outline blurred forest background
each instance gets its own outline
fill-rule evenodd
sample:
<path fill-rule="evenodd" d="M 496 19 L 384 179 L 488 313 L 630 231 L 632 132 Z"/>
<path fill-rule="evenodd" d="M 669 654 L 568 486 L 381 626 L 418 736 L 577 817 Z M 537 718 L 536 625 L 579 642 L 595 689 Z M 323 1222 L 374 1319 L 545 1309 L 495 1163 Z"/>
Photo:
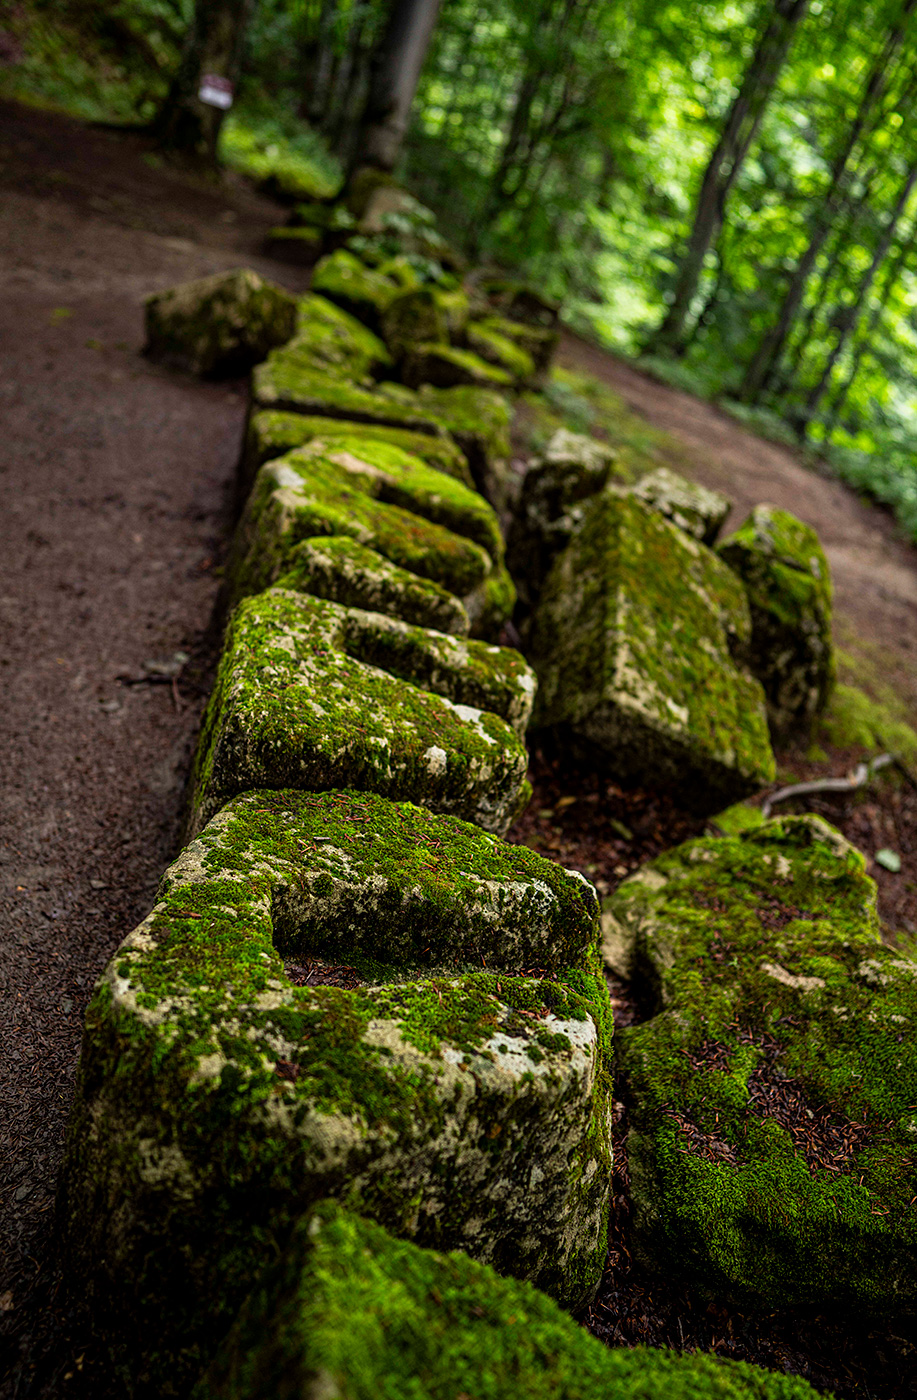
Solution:
<path fill-rule="evenodd" d="M 850 483 L 890 505 L 911 537 L 917 539 L 917 213 L 917 0 L 766 0 L 761 4 L 717 0 L 442 0 L 395 174 L 436 215 L 443 235 L 471 257 L 520 271 L 563 302 L 566 322 L 679 387 L 716 400 L 752 428 L 812 452 Z M 89 120 L 163 128 L 196 24 L 221 9 L 234 25 L 236 100 L 219 127 L 219 161 L 292 198 L 332 200 L 359 154 L 360 122 L 394 0 L 70 0 L 23 0 L 9 5 L 0 24 L 0 96 L 52 106 Z"/>

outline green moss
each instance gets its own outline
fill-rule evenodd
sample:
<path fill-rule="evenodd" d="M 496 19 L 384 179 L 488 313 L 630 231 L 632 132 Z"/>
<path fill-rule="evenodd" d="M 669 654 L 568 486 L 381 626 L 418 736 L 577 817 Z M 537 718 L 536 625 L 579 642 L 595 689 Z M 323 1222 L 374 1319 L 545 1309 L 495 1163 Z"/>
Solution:
<path fill-rule="evenodd" d="M 473 386 L 494 389 L 512 387 L 513 378 L 506 370 L 488 362 L 472 351 L 448 345 L 427 342 L 413 344 L 402 362 L 402 376 L 406 384 L 415 389 L 425 384 L 446 390 L 458 386 Z"/>
<path fill-rule="evenodd" d="M 359 379 L 367 374 L 380 372 L 391 366 L 391 358 L 383 342 L 358 320 L 324 297 L 311 293 L 299 298 L 297 305 L 297 319 L 295 339 L 289 349 L 295 347 L 311 352 L 315 363 L 346 371 L 350 378 Z"/>
<path fill-rule="evenodd" d="M 532 326 L 500 316 L 485 316 L 475 322 L 476 327 L 489 336 L 500 336 L 500 343 L 509 342 L 530 358 L 535 376 L 540 379 L 547 370 L 559 344 L 559 331 L 544 327 Z"/>
<path fill-rule="evenodd" d="M 91 1287 L 97 1317 L 135 1356 L 143 1348 L 149 1385 L 182 1390 L 209 1340 L 224 1331 L 256 1272 L 278 1249 L 295 1223 L 322 1194 L 344 1197 L 400 1233 L 446 1247 L 463 1247 L 505 1270 L 544 1281 L 572 1306 L 588 1298 L 602 1270 L 609 1161 L 610 1007 L 598 966 L 596 900 L 590 885 L 522 847 L 511 847 L 464 823 L 358 792 L 304 793 L 254 791 L 227 806 L 166 873 L 153 914 L 121 945 L 89 1010 L 62 1200 L 72 1264 Z M 378 980 L 355 989 L 290 985 L 282 959 L 289 958 L 343 960 Z M 544 1058 L 535 1066 L 525 1052 L 534 1043 Z M 533 1172 L 537 1193 L 516 1189 Z M 155 1313 L 155 1337 L 138 1324 Z M 534 963 L 545 980 L 526 974 Z"/>
<path fill-rule="evenodd" d="M 371 548 L 396 565 L 440 585 L 461 598 L 482 585 L 494 568 L 490 557 L 478 544 L 398 506 L 375 499 L 372 492 L 382 484 L 364 473 L 350 472 L 338 462 L 305 450 L 271 461 L 261 468 L 233 542 L 228 571 L 231 598 L 236 599 L 270 584 L 289 568 L 293 548 L 303 539 L 323 535 L 346 535 Z M 367 448 L 380 444 L 360 444 L 364 456 Z M 442 480 L 455 487 L 460 485 L 443 476 Z"/>
<path fill-rule="evenodd" d="M 252 377 L 252 409 L 278 408 L 300 413 L 403 429 L 440 436 L 444 428 L 431 411 L 408 392 L 397 400 L 375 390 L 352 383 L 333 373 L 313 367 L 306 358 L 280 355 L 268 357 L 266 362 L 257 366 Z"/>
<path fill-rule="evenodd" d="M 400 293 L 389 302 L 382 316 L 382 333 L 389 348 L 399 359 L 414 345 L 420 342 L 448 345 L 448 331 L 445 314 L 434 287 L 425 286 Z"/>
<path fill-rule="evenodd" d="M 629 782 L 666 784 L 699 809 L 713 810 L 725 800 L 745 796 L 773 778 L 774 762 L 768 740 L 761 687 L 732 660 L 748 645 L 749 618 L 741 583 L 714 555 L 634 498 L 605 495 L 587 503 L 584 523 L 554 565 L 544 585 L 532 628 L 531 653 L 540 680 L 536 724 L 555 727 L 594 747 L 607 769 Z"/>
<path fill-rule="evenodd" d="M 531 353 L 488 321 L 474 321 L 467 326 L 465 334 L 469 348 L 482 358 L 502 369 L 509 374 L 514 382 L 521 385 L 533 379 L 535 375 L 535 363 Z"/>
<path fill-rule="evenodd" d="M 889 751 L 912 769 L 917 769 L 917 731 L 900 716 L 900 709 L 874 699 L 856 685 L 839 682 L 833 689 L 826 708 L 820 719 L 818 734 L 825 741 L 838 748 L 862 748 L 868 752 Z M 848 672 L 849 666 L 845 658 L 843 671 Z"/>
<path fill-rule="evenodd" d="M 264 462 L 317 439 L 326 442 L 342 435 L 352 435 L 355 429 L 342 420 L 274 410 L 264 410 L 251 415 L 246 431 L 246 443 L 240 473 L 243 492 L 247 495 L 258 469 Z M 442 472 L 471 487 L 472 481 L 464 455 L 448 436 L 428 434 L 374 424 L 361 423 L 358 431 L 361 440 L 375 440 L 388 442 L 421 459 L 431 468 Z"/>
<path fill-rule="evenodd" d="M 284 345 L 294 333 L 296 304 L 292 296 L 250 270 L 241 269 L 192 281 L 148 297 L 145 303 L 146 353 L 157 360 L 201 375 L 242 372 L 261 360 L 275 347 Z"/>
<path fill-rule="evenodd" d="M 382 315 L 388 305 L 398 293 L 401 283 L 397 269 L 390 265 L 371 270 L 347 249 L 340 249 L 320 260 L 315 268 L 312 280 L 312 290 L 332 301 L 374 329 L 379 327 Z"/>
<path fill-rule="evenodd" d="M 636 939 L 636 973 L 653 1019 L 621 1033 L 619 1053 L 632 1130 L 629 1146 L 637 1224 L 644 1252 L 662 1267 L 716 1294 L 774 1306 L 830 1303 L 890 1310 L 912 1307 L 917 1299 L 917 1215 L 910 1204 L 917 1192 L 913 1139 L 917 1128 L 917 1043 L 907 1030 L 917 1015 L 917 967 L 881 944 L 873 883 L 864 873 L 864 858 L 822 820 L 813 817 L 773 820 L 743 835 L 692 842 L 662 857 L 616 893 L 611 913 Z"/>
<path fill-rule="evenodd" d="M 708 1356 L 647 1349 L 608 1349 L 530 1285 L 508 1280 L 460 1253 L 443 1254 L 421 1249 L 332 1204 L 323 1202 L 297 1229 L 279 1264 L 259 1280 L 210 1370 L 192 1400 L 255 1400 L 284 1391 L 303 1396 L 317 1382 L 354 1400 L 452 1400 L 461 1395 L 492 1400 L 652 1400 L 815 1400 L 816 1393 L 803 1380 Z"/>
<path fill-rule="evenodd" d="M 492 830 L 505 830 L 519 809 L 528 755 L 509 722 L 524 726 L 534 685 L 519 654 L 428 632 L 384 617 L 274 588 L 244 601 L 232 616 L 214 690 L 204 721 L 195 769 L 193 822 L 197 830 L 229 797 L 254 787 L 322 790 L 340 786 L 375 791 L 394 798 L 411 798 L 435 810 L 453 812 Z"/>
<path fill-rule="evenodd" d="M 330 536 L 304 540 L 291 551 L 288 571 L 277 580 L 279 588 L 307 593 L 348 606 L 381 613 L 448 634 L 466 635 L 469 629 L 468 613 L 462 603 L 445 589 L 392 564 L 376 552 L 345 536 Z"/>

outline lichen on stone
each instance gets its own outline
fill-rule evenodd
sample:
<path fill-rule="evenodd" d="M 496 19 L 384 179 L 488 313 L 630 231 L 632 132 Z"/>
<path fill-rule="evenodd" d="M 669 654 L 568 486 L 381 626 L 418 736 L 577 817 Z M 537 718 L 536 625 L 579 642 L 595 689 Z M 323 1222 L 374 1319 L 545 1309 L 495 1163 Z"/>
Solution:
<path fill-rule="evenodd" d="M 699 810 L 713 811 L 754 791 L 774 777 L 761 685 L 733 659 L 747 648 L 750 626 L 746 598 L 737 578 L 714 554 L 634 498 L 605 494 L 588 503 L 584 523 L 555 563 L 546 581 L 531 629 L 530 653 L 540 680 L 535 724 L 554 728 L 563 740 L 587 745 L 606 770 L 624 781 L 665 785 Z"/>
<path fill-rule="evenodd" d="M 808 732 L 827 702 L 835 672 L 831 633 L 832 589 L 829 567 L 815 530 L 789 513 L 768 505 L 758 505 L 741 527 L 718 545 L 718 554 L 742 579 L 748 594 L 752 624 L 750 663 L 764 687 L 772 730 L 783 738 L 795 731 Z"/>
<path fill-rule="evenodd" d="M 917 1156 L 917 965 L 884 946 L 864 858 L 836 831 L 818 817 L 777 818 L 736 836 L 696 840 L 662 856 L 620 887 L 610 904 L 614 918 L 635 940 L 635 977 L 651 1019 L 620 1033 L 619 1062 L 631 1129 L 629 1148 L 636 1230 L 644 1258 L 712 1294 L 759 1306 L 832 1305 L 887 1311 L 912 1309 L 917 1301 Z"/>
<path fill-rule="evenodd" d="M 296 301 L 288 293 L 245 268 L 188 282 L 148 297 L 145 302 L 146 354 L 169 365 L 203 375 L 243 372 L 265 357 L 269 351 L 289 341 L 295 331 Z"/>
<path fill-rule="evenodd" d="M 603 1270 L 609 1173 L 610 1009 L 598 966 L 595 893 L 583 878 L 467 824 L 365 793 L 252 791 L 226 807 L 166 872 L 154 910 L 115 953 L 89 1009 L 62 1194 L 69 1258 L 90 1290 L 99 1324 L 129 1350 L 125 1374 L 135 1383 L 141 1350 L 150 1386 L 183 1388 L 232 1317 L 261 1267 L 278 1254 L 295 1222 L 320 1198 L 335 1195 L 402 1235 L 469 1254 L 548 1287 L 569 1307 L 587 1302 Z M 321 953 L 355 964 L 365 982 L 357 989 L 290 985 L 283 958 Z M 155 1343 L 141 1319 L 157 1318 Z"/>
<path fill-rule="evenodd" d="M 347 786 L 413 800 L 436 811 L 451 812 L 493 831 L 505 831 L 528 796 L 526 748 L 513 727 L 524 730 L 534 691 L 534 676 L 518 653 L 414 627 L 396 620 L 274 587 L 242 602 L 230 620 L 214 690 L 203 723 L 193 779 L 191 829 L 199 830 L 228 798 L 255 787 L 321 790 Z"/>

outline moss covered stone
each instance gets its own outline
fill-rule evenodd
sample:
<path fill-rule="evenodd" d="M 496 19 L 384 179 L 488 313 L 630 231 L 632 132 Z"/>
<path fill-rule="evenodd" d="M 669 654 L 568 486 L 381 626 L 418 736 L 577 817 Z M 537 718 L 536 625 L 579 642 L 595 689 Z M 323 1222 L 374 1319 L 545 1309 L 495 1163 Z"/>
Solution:
<path fill-rule="evenodd" d="M 416 389 L 425 384 L 444 389 L 462 386 L 473 386 L 494 389 L 510 389 L 514 381 L 510 373 L 469 350 L 453 346 L 428 342 L 414 344 L 404 356 L 401 367 L 402 378 L 408 386 Z"/>
<path fill-rule="evenodd" d="M 498 316 L 485 316 L 476 322 L 477 326 L 500 336 L 502 340 L 509 341 L 531 357 L 536 380 L 541 381 L 549 368 L 559 343 L 559 330 L 531 325 Z"/>
<path fill-rule="evenodd" d="M 70 1131 L 62 1201 L 71 1265 L 88 1286 L 98 1324 L 136 1354 L 125 1368 L 126 1386 L 159 1395 L 184 1394 L 206 1348 L 225 1331 L 262 1265 L 277 1257 L 293 1226 L 320 1197 L 335 1196 L 398 1233 L 440 1248 L 462 1248 L 504 1272 L 538 1281 L 571 1307 L 589 1299 L 604 1262 L 609 1164 L 610 1008 L 598 965 L 595 892 L 582 877 L 456 820 L 356 792 L 250 792 L 225 808 L 165 874 L 154 910 L 115 953 L 87 1013 L 76 1107 Z M 352 990 L 330 985 L 290 985 L 284 959 L 344 961 L 364 982 Z"/>
<path fill-rule="evenodd" d="M 381 323 L 383 337 L 392 355 L 399 361 L 411 347 L 421 342 L 448 345 L 449 335 L 445 313 L 441 305 L 435 287 L 423 286 L 399 294 L 391 300 L 383 313 Z"/>
<path fill-rule="evenodd" d="M 478 295 L 505 318 L 530 326 L 554 331 L 558 327 L 560 308 L 559 303 L 547 297 L 533 286 L 511 278 L 486 276 L 476 280 L 475 289 Z"/>
<path fill-rule="evenodd" d="M 400 290 L 399 280 L 381 268 L 372 270 L 350 251 L 342 248 L 322 258 L 315 268 L 312 280 L 312 290 L 337 304 L 374 330 L 379 329 L 383 312 Z"/>
<path fill-rule="evenodd" d="M 395 1239 L 382 1228 L 327 1201 L 298 1226 L 282 1260 L 259 1280 L 193 1400 L 262 1400 L 266 1396 L 347 1396 L 349 1400 L 451 1400 L 462 1394 L 481 1400 L 710 1400 L 816 1400 L 816 1393 L 805 1381 L 712 1356 L 642 1348 L 609 1348 L 594 1338 L 531 1285 L 499 1277 L 493 1270 L 458 1253 L 443 1254 Z"/>
<path fill-rule="evenodd" d="M 327 442 L 343 435 L 353 435 L 355 429 L 345 421 L 278 410 L 262 410 L 251 415 L 247 424 L 245 445 L 240 466 L 240 482 L 243 498 L 248 494 L 258 469 L 264 462 L 318 439 Z M 471 486 L 473 482 L 463 453 L 446 434 L 434 435 L 369 423 L 360 423 L 358 431 L 360 439 L 388 442 L 421 459 L 429 466 Z"/>
<path fill-rule="evenodd" d="M 202 375 L 238 373 L 263 360 L 270 350 L 287 342 L 294 334 L 296 318 L 296 299 L 250 270 L 242 269 L 189 282 L 148 297 L 145 302 L 146 354 L 164 363 Z"/>
<path fill-rule="evenodd" d="M 731 509 L 731 502 L 723 494 L 695 484 L 667 468 L 659 468 L 643 476 L 631 490 L 636 497 L 660 512 L 681 529 L 708 546 L 713 545 Z"/>
<path fill-rule="evenodd" d="M 383 342 L 358 320 L 324 297 L 311 293 L 299 298 L 297 305 L 297 319 L 295 335 L 288 348 L 310 356 L 315 366 L 343 372 L 351 379 L 358 380 L 370 373 L 380 373 L 391 367 L 392 361 Z"/>
<path fill-rule="evenodd" d="M 196 831 L 232 796 L 255 787 L 323 789 L 346 785 L 400 799 L 411 798 L 433 810 L 454 813 L 493 831 L 505 831 L 527 797 L 527 754 L 519 733 L 524 732 L 534 692 L 534 677 L 519 653 L 415 627 L 394 619 L 274 587 L 242 602 L 230 621 L 215 686 L 204 720 L 195 767 L 191 825 Z"/>
<path fill-rule="evenodd" d="M 753 791 L 774 777 L 761 685 L 734 662 L 732 653 L 746 648 L 750 629 L 747 603 L 738 578 L 711 552 L 632 497 L 618 498 L 606 493 L 590 502 L 584 523 L 555 563 L 545 583 L 531 630 L 531 652 L 540 683 L 536 722 L 593 749 L 607 771 L 625 781 L 666 785 L 697 809 L 713 811 Z"/>
<path fill-rule="evenodd" d="M 306 593 L 345 605 L 400 618 L 407 622 L 448 634 L 467 635 L 470 619 L 464 605 L 444 588 L 394 565 L 373 550 L 345 535 L 305 539 L 290 552 L 288 569 L 277 581 L 279 587 Z"/>
<path fill-rule="evenodd" d="M 396 504 L 380 500 L 376 494 L 383 484 L 369 473 L 347 468 L 348 454 L 342 463 L 306 448 L 266 463 L 260 470 L 234 538 L 228 566 L 228 587 L 231 600 L 256 591 L 275 581 L 288 568 L 293 547 L 304 539 L 320 535 L 346 535 L 373 549 L 398 566 L 442 586 L 461 599 L 483 586 L 494 568 L 492 557 L 477 543 Z M 387 445 L 362 443 L 360 460 L 367 455 L 366 448 Z M 459 489 L 460 484 L 438 473 L 442 481 Z"/>
<path fill-rule="evenodd" d="M 325 235 L 322 229 L 304 224 L 294 226 L 276 226 L 270 230 L 265 241 L 265 252 L 267 256 L 299 266 L 312 266 L 322 254 Z"/>
<path fill-rule="evenodd" d="M 741 528 L 718 545 L 719 556 L 741 576 L 748 593 L 752 622 L 751 665 L 764 686 L 772 730 L 783 737 L 795 730 L 807 731 L 828 700 L 835 668 L 831 636 L 832 588 L 828 563 L 814 530 L 787 512 L 768 505 L 758 505 Z"/>
<path fill-rule="evenodd" d="M 444 428 L 434 415 L 432 407 L 422 403 L 406 389 L 399 398 L 350 381 L 328 369 L 317 367 L 301 354 L 277 352 L 255 368 L 252 379 L 252 410 L 283 409 L 298 413 L 399 428 L 430 434 L 441 434 Z"/>
<path fill-rule="evenodd" d="M 508 544 L 508 565 L 514 578 L 523 612 L 528 613 L 536 603 L 545 579 L 554 561 L 581 526 L 585 517 L 583 503 L 605 489 L 616 454 L 614 450 L 600 440 L 561 429 L 552 435 L 543 454 L 533 459 L 523 481 L 519 503 L 512 522 Z"/>
<path fill-rule="evenodd" d="M 464 332 L 468 347 L 483 359 L 508 373 L 516 386 L 521 387 L 533 380 L 536 372 L 534 359 L 526 349 L 486 321 L 471 321 Z"/>
<path fill-rule="evenodd" d="M 476 486 L 498 511 L 502 513 L 506 500 L 506 481 L 510 452 L 510 429 L 512 410 L 506 396 L 491 389 L 466 386 L 444 389 L 425 384 L 418 394 L 409 398 L 423 411 L 429 412 L 463 449 Z M 396 396 L 401 403 L 409 392 L 398 385 Z M 387 396 L 392 396 L 392 386 L 381 386 Z"/>
<path fill-rule="evenodd" d="M 630 1114 L 629 1151 L 637 1232 L 646 1255 L 668 1272 L 694 1281 L 707 1292 L 771 1306 L 835 1304 L 884 1311 L 912 1310 L 917 1302 L 917 1035 L 917 965 L 882 945 L 873 884 L 864 872 L 864 858 L 817 816 L 772 820 L 743 835 L 694 841 L 665 855 L 620 887 L 612 902 L 612 913 L 635 942 L 636 973 L 653 1019 L 621 1033 L 620 1062 Z"/>

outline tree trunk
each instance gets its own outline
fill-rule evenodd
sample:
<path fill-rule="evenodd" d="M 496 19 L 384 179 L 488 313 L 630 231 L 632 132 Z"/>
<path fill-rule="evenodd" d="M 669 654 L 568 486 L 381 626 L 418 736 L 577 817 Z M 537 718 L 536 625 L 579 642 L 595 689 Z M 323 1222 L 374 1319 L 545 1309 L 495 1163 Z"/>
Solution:
<path fill-rule="evenodd" d="M 394 0 L 388 23 L 374 57 L 370 88 L 356 147 L 355 169 L 368 167 L 387 172 L 393 170 L 406 133 L 413 101 L 422 67 L 438 16 L 441 0 Z"/>
<path fill-rule="evenodd" d="M 307 101 L 302 113 L 313 126 L 320 125 L 327 109 L 334 59 L 333 35 L 337 9 L 336 0 L 322 0 L 319 16 L 317 37 Z"/>
<path fill-rule="evenodd" d="M 793 275 L 775 324 L 765 336 L 745 375 L 740 397 L 747 402 L 755 402 L 767 386 L 776 368 L 822 246 L 843 203 L 849 179 L 850 162 L 873 109 L 887 87 L 890 68 L 901 45 L 908 19 L 917 4 L 917 0 L 905 0 L 899 23 L 891 30 L 866 82 L 857 114 L 848 132 L 846 140 L 831 169 L 828 191 L 815 216 L 809 244 Z"/>
<path fill-rule="evenodd" d="M 211 166 L 216 164 L 219 133 L 227 108 L 200 99 L 202 76 L 211 75 L 234 86 L 238 76 L 251 0 L 196 0 L 194 18 L 186 36 L 181 62 L 164 103 L 154 123 L 154 130 L 162 148 L 196 162 Z"/>
<path fill-rule="evenodd" d="M 776 0 L 772 14 L 761 35 L 703 177 L 695 211 L 693 225 L 679 267 L 672 300 L 665 317 L 648 348 L 653 352 L 677 350 L 682 345 L 686 320 L 700 281 L 706 255 L 717 236 L 723 220 L 726 198 L 740 170 L 763 117 L 769 100 L 784 65 L 795 30 L 807 11 L 809 0 Z"/>

